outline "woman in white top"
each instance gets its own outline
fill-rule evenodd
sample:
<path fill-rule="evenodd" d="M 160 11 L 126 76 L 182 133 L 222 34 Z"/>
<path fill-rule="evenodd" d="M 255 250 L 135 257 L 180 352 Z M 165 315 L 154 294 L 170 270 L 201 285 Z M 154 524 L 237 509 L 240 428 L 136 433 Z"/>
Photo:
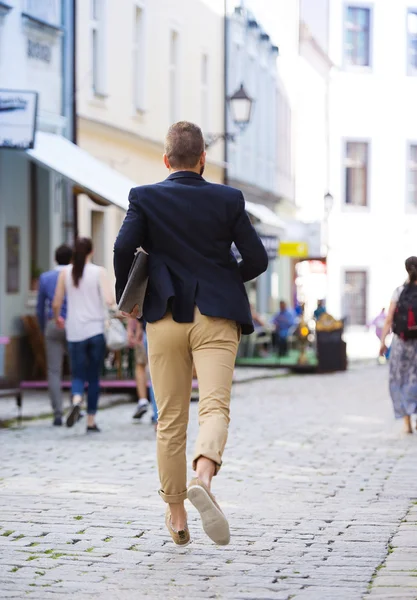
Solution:
<path fill-rule="evenodd" d="M 91 238 L 78 238 L 75 244 L 72 263 L 61 272 L 58 281 L 53 304 L 55 318 L 58 326 L 65 327 L 71 364 L 73 406 L 67 418 L 67 426 L 71 428 L 78 419 L 85 386 L 88 382 L 87 407 L 87 432 L 96 432 L 100 431 L 95 422 L 99 395 L 99 380 L 105 353 L 105 339 L 104 335 L 106 314 L 105 305 L 112 306 L 115 301 L 105 269 L 91 263 L 93 248 Z M 59 315 L 65 295 L 67 299 L 67 316 L 65 322 Z"/>
<path fill-rule="evenodd" d="M 384 357 L 387 351 L 386 338 L 390 331 L 394 330 L 394 337 L 391 348 L 389 364 L 390 368 L 389 386 L 395 417 L 404 419 L 405 433 L 412 433 L 411 415 L 417 413 L 417 314 L 417 257 L 411 257 L 406 260 L 405 265 L 408 275 L 408 279 L 406 283 L 395 290 L 393 294 L 388 314 L 382 331 L 380 355 Z"/>

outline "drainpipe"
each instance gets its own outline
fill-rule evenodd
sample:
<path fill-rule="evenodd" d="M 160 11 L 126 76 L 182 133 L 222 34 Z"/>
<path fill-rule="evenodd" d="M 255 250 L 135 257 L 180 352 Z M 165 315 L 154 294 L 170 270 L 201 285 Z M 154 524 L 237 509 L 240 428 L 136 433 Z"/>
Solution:
<path fill-rule="evenodd" d="M 77 40 L 76 33 L 77 32 L 76 25 L 76 6 L 77 0 L 72 0 L 72 45 L 71 49 L 72 61 L 72 79 L 71 83 L 72 91 L 71 97 L 72 97 L 71 113 L 72 127 L 72 142 L 77 145 L 77 90 L 76 69 L 77 59 L 76 44 Z M 73 227 L 74 241 L 78 236 L 78 200 L 77 195 L 72 191 L 73 219 Z"/>
<path fill-rule="evenodd" d="M 228 124 L 227 103 L 228 87 L 228 28 L 227 5 L 227 0 L 224 0 L 224 116 L 224 131 L 225 135 L 224 146 L 224 184 L 227 185 L 228 183 L 228 144 L 227 140 Z"/>

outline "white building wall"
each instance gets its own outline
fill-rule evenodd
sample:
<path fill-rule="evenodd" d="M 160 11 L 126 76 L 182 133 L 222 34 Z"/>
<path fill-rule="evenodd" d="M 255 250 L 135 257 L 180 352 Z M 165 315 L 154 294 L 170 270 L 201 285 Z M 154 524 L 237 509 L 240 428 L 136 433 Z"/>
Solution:
<path fill-rule="evenodd" d="M 343 56 L 343 25 L 346 6 L 353 3 L 332 0 L 330 4 L 330 56 L 338 68 L 332 76 L 331 97 L 331 190 L 336 200 L 330 220 L 329 287 L 328 308 L 337 316 L 343 316 L 344 276 L 346 270 L 366 270 L 368 274 L 368 287 L 367 320 L 379 313 L 382 306 L 387 306 L 394 288 L 406 278 L 403 264 L 406 257 L 417 252 L 416 232 L 417 224 L 417 211 L 406 207 L 407 144 L 417 140 L 417 120 L 414 115 L 417 102 L 417 78 L 407 75 L 407 48 L 406 17 L 408 8 L 417 8 L 416 0 L 380 0 L 366 6 L 372 6 L 371 31 L 371 68 L 345 68 Z M 368 207 L 347 206 L 344 202 L 345 191 L 343 161 L 345 140 L 369 140 L 368 183 Z"/>
<path fill-rule="evenodd" d="M 177 82 L 177 120 L 188 120 L 202 125 L 201 80 L 201 62 L 203 53 L 208 56 L 209 105 L 210 111 L 209 125 L 214 133 L 223 131 L 223 17 L 198 0 L 182 0 L 176 3 L 169 0 L 126 0 L 122 2 L 103 2 L 104 12 L 104 34 L 102 62 L 105 83 L 104 94 L 100 96 L 94 94 L 92 85 L 91 42 L 91 2 L 87 0 L 77 0 L 78 112 L 83 120 L 109 125 L 121 132 L 133 134 L 153 145 L 160 152 L 168 128 L 171 124 L 170 65 L 170 37 L 172 30 L 178 33 Z M 135 104 L 135 89 L 134 18 L 136 7 L 142 7 L 143 13 L 142 45 L 143 51 L 141 70 L 142 76 L 142 100 L 140 110 Z M 150 183 L 149 174 L 144 168 L 133 171 L 127 154 L 125 163 L 113 165 L 138 183 Z M 208 160 L 221 161 L 223 157 L 222 144 L 216 144 L 210 151 Z M 106 146 L 102 146 L 101 159 L 106 159 Z M 160 177 L 166 173 L 161 161 Z"/>

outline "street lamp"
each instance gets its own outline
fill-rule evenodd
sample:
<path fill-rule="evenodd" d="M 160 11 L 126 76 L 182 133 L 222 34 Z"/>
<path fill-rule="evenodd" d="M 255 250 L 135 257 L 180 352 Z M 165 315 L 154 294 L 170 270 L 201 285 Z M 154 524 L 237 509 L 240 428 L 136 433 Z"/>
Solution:
<path fill-rule="evenodd" d="M 247 93 L 242 83 L 240 87 L 228 100 L 230 107 L 234 124 L 242 131 L 243 131 L 250 122 L 253 102 L 253 100 Z"/>
<path fill-rule="evenodd" d="M 249 123 L 251 119 L 253 100 L 247 93 L 242 83 L 237 91 L 232 96 L 226 97 L 227 104 L 230 108 L 234 125 L 239 129 L 240 133 L 242 133 Z M 219 134 L 207 134 L 205 140 L 207 150 L 210 147 L 219 140 L 231 141 L 235 141 L 235 134 L 233 133 L 226 132 Z"/>
<path fill-rule="evenodd" d="M 333 195 L 329 192 L 327 192 L 324 197 L 324 210 L 327 217 L 330 213 L 333 207 L 334 200 Z"/>

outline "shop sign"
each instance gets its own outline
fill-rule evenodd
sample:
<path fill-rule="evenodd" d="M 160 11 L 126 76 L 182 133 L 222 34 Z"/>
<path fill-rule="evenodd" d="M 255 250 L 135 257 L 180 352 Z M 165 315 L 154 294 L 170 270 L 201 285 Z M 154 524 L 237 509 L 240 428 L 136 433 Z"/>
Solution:
<path fill-rule="evenodd" d="M 0 148 L 20 149 L 22 150 L 34 148 L 34 140 L 36 123 L 37 105 L 38 93 L 31 91 L 9 90 L 0 90 Z"/>
<path fill-rule="evenodd" d="M 279 256 L 284 256 L 294 258 L 305 258 L 309 256 L 309 248 L 306 242 L 289 241 L 291 242 L 281 241 L 279 245 Z"/>
<path fill-rule="evenodd" d="M 269 260 L 274 260 L 277 256 L 278 242 L 278 238 L 275 236 L 263 235 L 259 235 L 260 238 L 267 252 Z M 235 244 L 233 242 L 231 249 L 233 254 L 237 260 L 241 260 L 241 256 Z"/>
<path fill-rule="evenodd" d="M 28 39 L 27 50 L 27 56 L 34 59 L 49 63 L 51 62 L 52 52 L 51 45 L 45 44 Z"/>
<path fill-rule="evenodd" d="M 269 261 L 276 259 L 278 250 L 278 239 L 276 236 L 268 235 L 260 235 L 260 238 L 267 252 Z"/>

